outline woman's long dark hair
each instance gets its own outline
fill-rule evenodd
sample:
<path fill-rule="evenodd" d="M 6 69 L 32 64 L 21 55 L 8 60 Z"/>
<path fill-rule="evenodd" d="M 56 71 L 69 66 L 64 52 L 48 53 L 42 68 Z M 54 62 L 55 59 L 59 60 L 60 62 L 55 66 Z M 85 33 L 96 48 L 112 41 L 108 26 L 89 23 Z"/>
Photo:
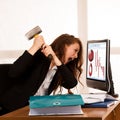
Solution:
<path fill-rule="evenodd" d="M 83 48 L 82 43 L 80 39 L 75 37 L 72 35 L 67 34 L 63 34 L 61 35 L 55 39 L 51 45 L 52 49 L 53 49 L 57 56 L 62 62 L 64 61 L 65 53 L 65 48 L 66 44 L 68 46 L 75 43 L 78 43 L 80 47 L 80 49 L 78 53 L 78 57 L 70 62 L 66 64 L 73 73 L 77 80 L 79 80 L 79 78 L 82 72 L 83 56 Z"/>

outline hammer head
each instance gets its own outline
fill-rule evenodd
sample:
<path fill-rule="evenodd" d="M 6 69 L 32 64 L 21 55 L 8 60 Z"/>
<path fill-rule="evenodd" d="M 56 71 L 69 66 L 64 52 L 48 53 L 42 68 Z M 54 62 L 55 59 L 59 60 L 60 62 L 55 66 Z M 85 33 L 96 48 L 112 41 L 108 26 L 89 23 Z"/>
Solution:
<path fill-rule="evenodd" d="M 43 31 L 41 29 L 39 26 L 37 26 L 31 30 L 24 35 L 29 39 L 27 40 L 30 40 Z"/>

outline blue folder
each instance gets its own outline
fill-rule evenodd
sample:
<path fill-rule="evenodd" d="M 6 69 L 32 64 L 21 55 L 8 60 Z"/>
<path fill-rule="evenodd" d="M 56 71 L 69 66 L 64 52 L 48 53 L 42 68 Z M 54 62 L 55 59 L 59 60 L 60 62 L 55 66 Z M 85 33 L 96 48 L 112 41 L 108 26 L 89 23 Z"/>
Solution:
<path fill-rule="evenodd" d="M 87 104 L 82 105 L 83 108 L 108 108 L 109 107 L 115 103 L 116 102 L 112 100 L 108 100 L 106 98 L 104 102 L 100 102 Z"/>
<path fill-rule="evenodd" d="M 82 99 L 81 95 L 74 95 L 66 94 L 64 95 L 52 95 L 38 96 L 31 96 L 29 100 L 29 107 L 32 108 L 44 108 L 49 107 L 64 106 L 72 106 L 83 105 L 84 103 L 83 99 Z"/>

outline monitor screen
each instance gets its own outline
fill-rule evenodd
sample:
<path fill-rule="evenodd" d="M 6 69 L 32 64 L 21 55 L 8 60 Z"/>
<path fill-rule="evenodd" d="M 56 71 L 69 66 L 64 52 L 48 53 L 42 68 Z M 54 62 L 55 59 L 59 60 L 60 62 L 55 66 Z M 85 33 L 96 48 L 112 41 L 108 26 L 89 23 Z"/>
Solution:
<path fill-rule="evenodd" d="M 107 79 L 108 75 L 108 70 L 110 58 L 110 41 L 108 40 L 89 40 L 91 41 L 87 41 L 87 54 L 86 63 L 87 61 L 86 66 L 86 73 L 87 83 L 89 87 L 95 88 L 107 91 L 108 87 L 108 83 Z"/>
<path fill-rule="evenodd" d="M 88 42 L 88 47 L 87 62 L 87 78 L 95 79 L 96 80 L 105 81 L 106 79 L 106 72 L 107 66 L 106 61 L 107 63 L 106 59 L 107 61 L 107 45 L 106 41 L 102 42 Z"/>

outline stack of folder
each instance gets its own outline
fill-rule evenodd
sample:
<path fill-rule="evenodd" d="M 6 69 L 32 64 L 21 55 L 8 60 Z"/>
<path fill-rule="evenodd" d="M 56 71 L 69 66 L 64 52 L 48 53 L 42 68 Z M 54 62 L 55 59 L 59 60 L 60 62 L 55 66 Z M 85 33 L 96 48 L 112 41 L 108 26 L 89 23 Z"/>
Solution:
<path fill-rule="evenodd" d="M 30 116 L 41 115 L 58 115 L 73 114 L 83 114 L 83 112 L 81 108 L 82 105 L 84 105 L 84 102 L 81 96 L 82 95 L 72 95 L 68 94 L 66 95 L 53 95 L 47 96 L 49 95 L 43 96 L 31 96 L 29 100 L 29 107 L 30 109 L 29 114 Z"/>
<path fill-rule="evenodd" d="M 107 94 L 84 94 L 83 97 L 85 104 L 81 106 L 84 108 L 107 108 L 116 103 L 114 102 L 118 100 L 117 99 L 112 97 L 113 96 L 111 96 Z"/>

